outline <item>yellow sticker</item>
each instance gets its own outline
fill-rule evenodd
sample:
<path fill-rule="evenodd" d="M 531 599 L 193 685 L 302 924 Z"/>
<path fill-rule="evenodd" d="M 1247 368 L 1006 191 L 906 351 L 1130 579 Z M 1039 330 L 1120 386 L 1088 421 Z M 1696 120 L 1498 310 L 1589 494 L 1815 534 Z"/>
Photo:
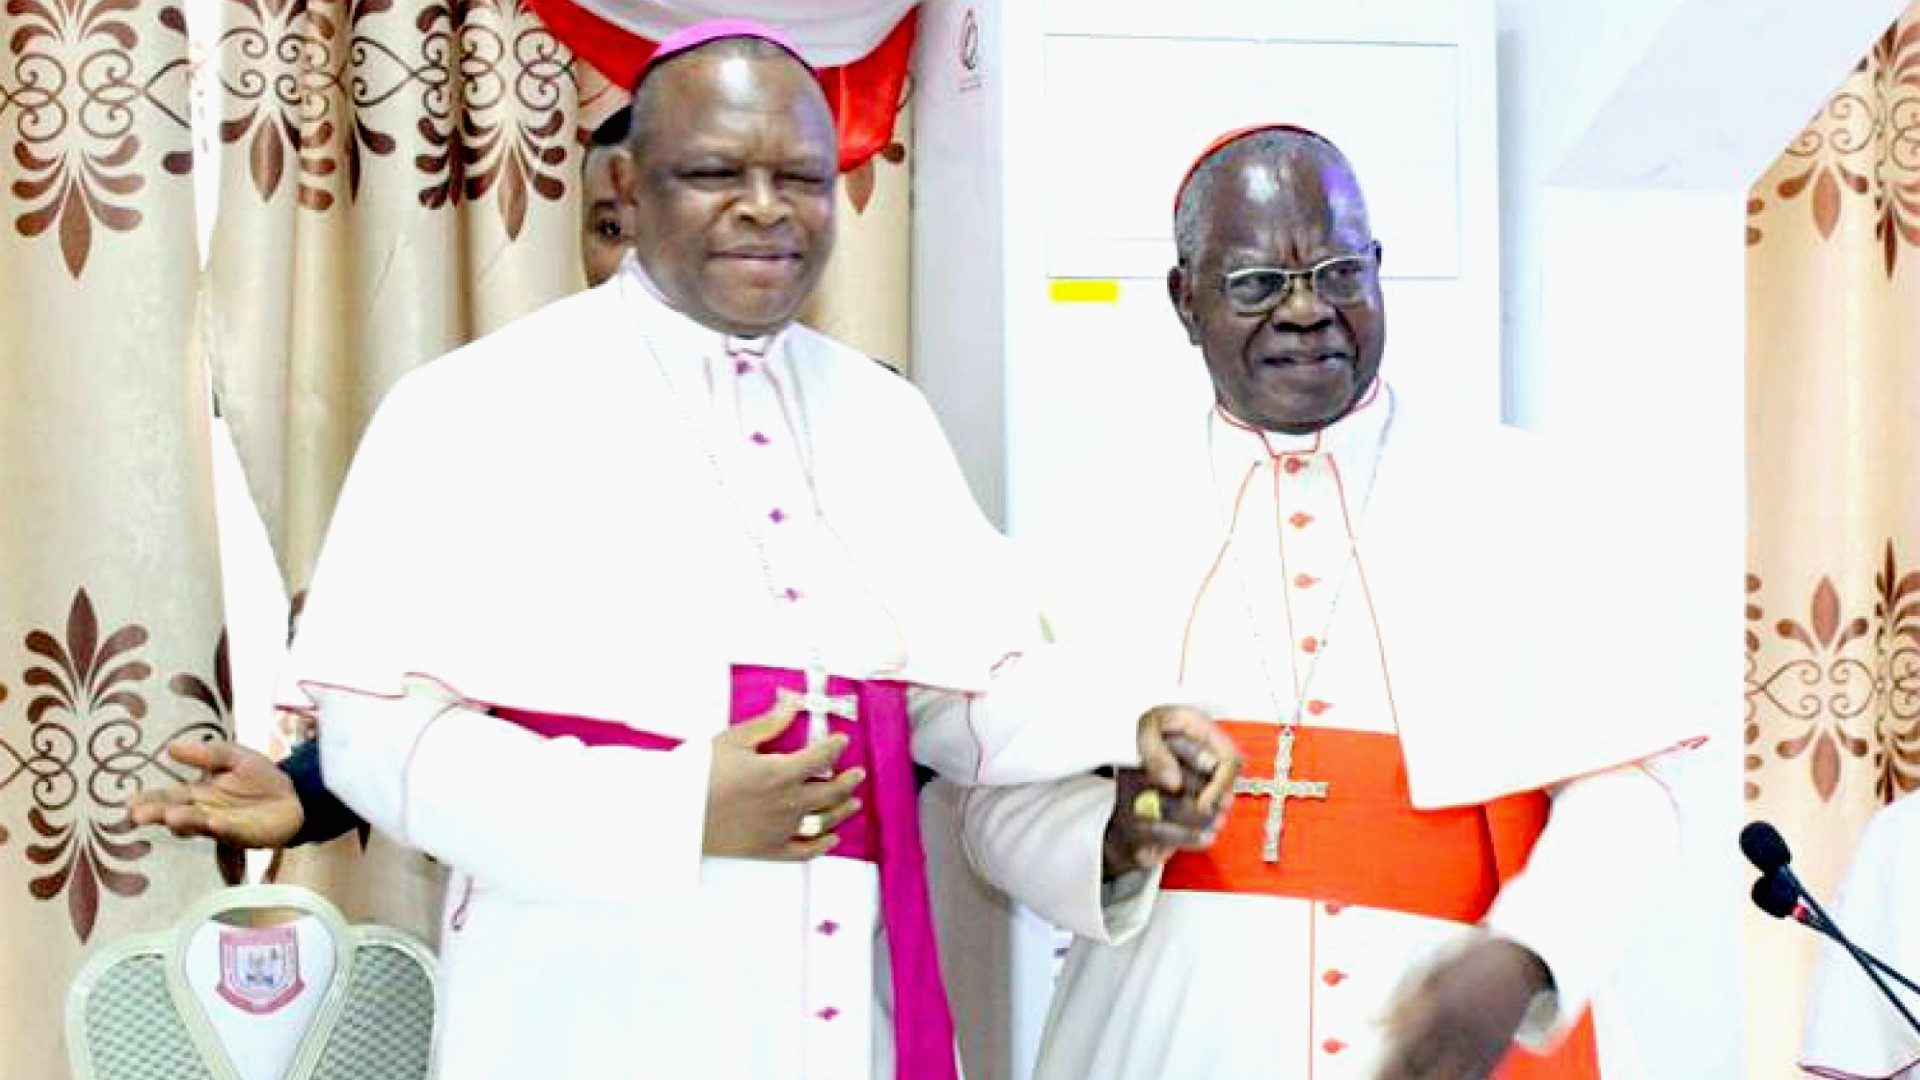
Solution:
<path fill-rule="evenodd" d="M 1056 303 L 1116 303 L 1119 297 L 1119 281 L 1111 279 L 1084 279 L 1060 278 L 1050 280 L 1050 299 Z"/>

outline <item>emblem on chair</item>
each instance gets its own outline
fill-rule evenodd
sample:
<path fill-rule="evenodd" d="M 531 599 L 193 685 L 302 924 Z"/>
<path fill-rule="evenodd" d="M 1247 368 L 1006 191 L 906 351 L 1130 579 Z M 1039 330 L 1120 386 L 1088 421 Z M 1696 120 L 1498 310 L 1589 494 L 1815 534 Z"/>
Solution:
<path fill-rule="evenodd" d="M 297 998 L 305 989 L 300 966 L 298 937 L 292 925 L 261 928 L 222 928 L 220 939 L 220 975 L 216 990 L 220 997 L 237 1008 L 254 1015 L 271 1014 Z"/>
<path fill-rule="evenodd" d="M 397 931 L 374 925 L 350 925 L 334 905 L 308 890 L 286 885 L 249 885 L 214 891 L 190 906 L 172 928 L 123 938 L 100 946 L 75 978 L 67 999 L 66 1041 L 73 1080 L 235 1080 L 266 1075 L 286 1080 L 429 1080 L 437 1015 L 434 958 L 425 945 Z"/>

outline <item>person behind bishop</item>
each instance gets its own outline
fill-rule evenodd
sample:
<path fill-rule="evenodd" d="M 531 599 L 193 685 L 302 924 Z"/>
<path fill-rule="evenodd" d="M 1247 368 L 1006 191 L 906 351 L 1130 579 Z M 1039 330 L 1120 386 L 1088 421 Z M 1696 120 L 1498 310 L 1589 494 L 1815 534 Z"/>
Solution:
<path fill-rule="evenodd" d="M 1139 830 L 1177 847 L 1202 844 L 1233 767 L 1231 746 L 1191 709 L 1151 707 L 1150 691 L 1040 644 L 1036 595 L 1004 540 L 982 517 L 924 399 L 871 359 L 791 321 L 818 279 L 834 238 L 835 132 L 823 93 L 789 41 L 767 26 L 723 19 L 664 40 L 635 91 L 631 153 L 611 160 L 636 247 L 610 283 L 550 306 L 403 378 L 378 408 L 343 489 L 278 694 L 278 705 L 316 718 L 324 783 L 365 821 L 454 868 L 441 939 L 441 1074 L 454 1077 L 954 1077 L 956 1060 L 928 911 L 911 767 L 916 760 L 968 785 L 1028 782 L 1143 760 L 1186 820 Z M 1054 854 L 1097 874 L 1097 844 Z"/>
<path fill-rule="evenodd" d="M 1342 151 L 1315 133 L 1282 124 L 1230 133 L 1203 152 L 1178 191 L 1173 223 L 1178 260 L 1166 279 L 1173 309 L 1212 381 L 1212 407 L 1189 424 L 1166 421 L 1180 452 L 1155 474 L 1128 477 L 1128 494 L 1089 527 L 1112 540 L 1109 563 L 1141 567 L 1125 593 L 1078 589 L 1108 605 L 1094 621 L 1226 726 L 1247 762 L 1213 848 L 1145 859 L 1113 843 L 1102 876 L 1051 859 L 1052 849 L 1098 843 L 1128 816 L 1161 812 L 1152 794 L 1126 799 L 1127 780 L 1090 777 L 971 792 L 964 804 L 966 846 L 985 876 L 1077 936 L 1057 987 L 1036 1075 L 1044 1080 L 1149 1080 L 1160 1077 L 1377 1078 L 1590 1080 L 1628 1066 L 1612 1011 L 1587 1008 L 1641 917 L 1677 841 L 1677 805 L 1660 773 L 1691 732 L 1652 678 L 1659 659 L 1624 665 L 1617 697 L 1594 683 L 1610 604 L 1633 617 L 1631 589 L 1611 587 L 1610 557 L 1633 569 L 1629 551 L 1555 529 L 1590 530 L 1608 489 L 1583 484 L 1522 432 L 1456 422 L 1381 381 L 1387 322 L 1379 275 L 1382 257 L 1358 179 Z M 1086 917 L 1096 897 L 1130 892 L 1151 913 L 1116 924 Z M 1148 535 L 1125 526 L 1147 507 L 1164 527 Z M 1576 593 L 1563 582 L 1569 565 L 1592 577 Z"/>

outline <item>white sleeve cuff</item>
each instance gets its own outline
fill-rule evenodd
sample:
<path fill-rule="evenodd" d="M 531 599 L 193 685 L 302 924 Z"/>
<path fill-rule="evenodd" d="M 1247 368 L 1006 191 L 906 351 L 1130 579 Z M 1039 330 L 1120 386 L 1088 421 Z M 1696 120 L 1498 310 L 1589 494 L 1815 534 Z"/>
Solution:
<path fill-rule="evenodd" d="M 1513 1040 L 1529 1051 L 1543 1054 L 1551 1051 L 1560 1039 L 1577 1023 L 1579 1012 L 1575 1010 L 1562 1010 L 1561 996 L 1555 987 L 1538 992 L 1529 1003 Z"/>
<path fill-rule="evenodd" d="M 1572 781 L 1556 792 L 1548 823 L 1524 870 L 1504 886 L 1483 923 L 1491 934 L 1527 948 L 1544 963 L 1554 980 L 1553 992 L 1535 998 L 1517 1038 L 1528 1048 L 1549 1048 L 1563 1038 L 1579 1020 L 1635 930 L 1653 891 L 1678 845 L 1678 819 L 1668 791 L 1642 768 L 1628 766 Z"/>
<path fill-rule="evenodd" d="M 323 776 L 329 788 L 371 824 L 496 888 L 526 899 L 622 903 L 682 901 L 698 893 L 711 744 L 697 739 L 665 752 L 622 747 L 588 747 L 573 739 L 546 739 L 465 705 L 431 680 L 409 680 L 404 697 L 383 698 L 343 691 L 317 691 Z"/>
<path fill-rule="evenodd" d="M 1103 886 L 1101 899 L 1103 935 L 1092 939 L 1103 944 L 1118 945 L 1128 942 L 1145 928 L 1159 894 L 1164 868 L 1164 863 L 1151 869 L 1130 872 Z"/>
<path fill-rule="evenodd" d="M 1049 783 L 968 790 L 963 806 L 964 834 L 968 857 L 984 878 L 1052 924 L 1085 939 L 1110 944 L 1126 941 L 1144 926 L 1158 893 L 1159 872 L 1125 877 L 1111 887 L 1103 880 L 1104 838 L 1114 799 L 1114 781 L 1094 776 L 1079 776 Z"/>
<path fill-rule="evenodd" d="M 984 694 L 916 688 L 912 693 L 915 757 L 949 778 L 965 784 L 1008 785 L 1048 781 L 1108 766 L 1130 766 L 1138 763 L 1137 730 L 1139 717 L 1153 706 L 1183 701 L 1176 687 L 1118 677 L 1100 656 L 1056 646 L 1045 646 L 1007 662 L 993 677 Z"/>
<path fill-rule="evenodd" d="M 400 695 L 386 696 L 314 684 L 300 688 L 314 703 L 322 778 L 326 786 L 367 823 L 411 846 L 415 846 L 406 825 L 408 769 L 425 731 L 460 701 L 442 685 L 429 680 L 407 679 Z"/>

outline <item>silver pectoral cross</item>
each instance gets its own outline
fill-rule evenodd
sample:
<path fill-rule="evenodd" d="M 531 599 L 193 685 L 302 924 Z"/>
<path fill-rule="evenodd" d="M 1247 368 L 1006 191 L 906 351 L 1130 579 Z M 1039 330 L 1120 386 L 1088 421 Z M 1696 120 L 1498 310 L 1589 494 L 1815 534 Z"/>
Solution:
<path fill-rule="evenodd" d="M 791 707 L 808 716 L 808 745 L 817 744 L 830 734 L 829 717 L 836 716 L 850 722 L 858 721 L 858 699 L 856 695 L 828 695 L 828 674 L 823 667 L 810 666 L 806 673 L 806 689 L 803 695 L 784 687 L 780 688 L 777 695 L 776 707 Z"/>
<path fill-rule="evenodd" d="M 1272 779 L 1241 778 L 1235 781 L 1234 794 L 1255 797 L 1268 797 L 1272 800 L 1265 823 L 1262 852 L 1263 860 L 1268 863 L 1278 863 L 1286 802 L 1291 798 L 1326 799 L 1330 785 L 1325 782 L 1295 780 L 1291 776 L 1295 732 L 1289 727 L 1281 732 L 1275 755 Z"/>

